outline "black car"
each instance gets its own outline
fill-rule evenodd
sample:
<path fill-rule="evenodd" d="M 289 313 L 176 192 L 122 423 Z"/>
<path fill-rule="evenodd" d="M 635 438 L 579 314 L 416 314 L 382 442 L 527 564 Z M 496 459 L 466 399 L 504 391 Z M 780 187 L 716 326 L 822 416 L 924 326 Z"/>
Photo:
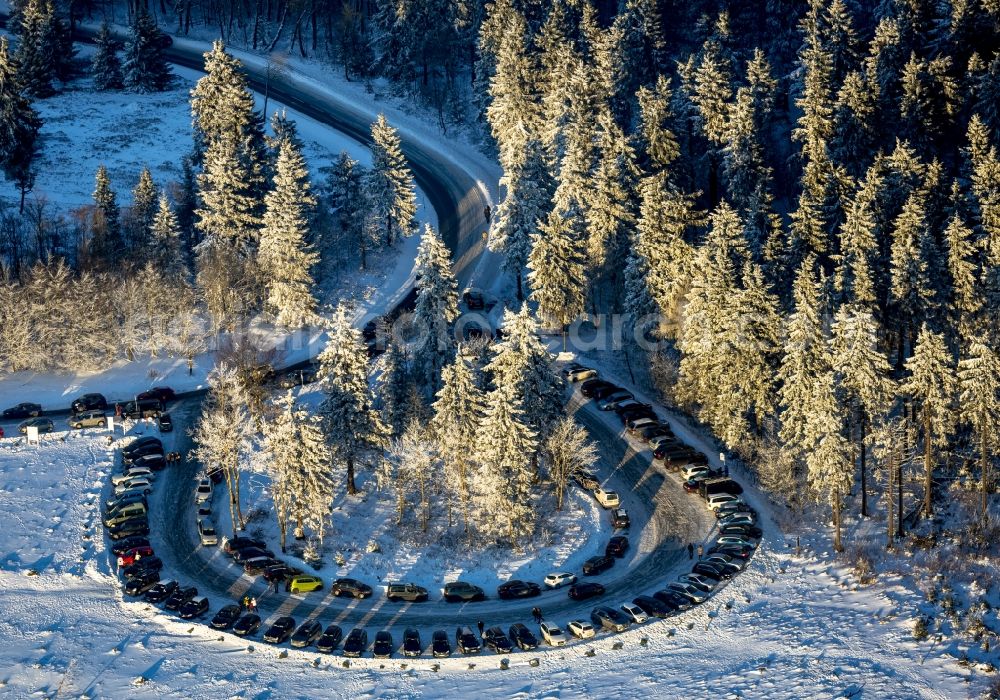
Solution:
<path fill-rule="evenodd" d="M 528 582 L 517 580 L 512 580 L 500 585 L 497 589 L 498 598 L 506 600 L 510 599 L 527 598 L 537 596 L 541 593 L 541 589 L 539 585 L 533 582 Z"/>
<path fill-rule="evenodd" d="M 760 539 L 762 536 L 762 529 L 758 526 L 738 524 L 721 526 L 717 535 L 733 535 L 742 536 L 753 539 Z"/>
<path fill-rule="evenodd" d="M 137 451 L 149 445 L 157 445 L 162 452 L 163 448 L 162 443 L 159 438 L 152 436 L 144 436 L 136 439 L 131 442 L 121 450 L 123 456 L 126 457 L 132 453 Z"/>
<path fill-rule="evenodd" d="M 142 557 L 134 563 L 121 570 L 122 575 L 126 580 L 142 576 L 150 572 L 159 572 L 163 567 L 163 561 L 157 556 Z"/>
<path fill-rule="evenodd" d="M 583 600 L 602 595 L 604 594 L 605 588 L 600 584 L 592 582 L 585 582 L 571 585 L 568 594 L 570 599 L 575 600 Z"/>
<path fill-rule="evenodd" d="M 325 630 L 323 634 L 316 643 L 317 650 L 324 653 L 331 653 L 336 649 L 343 637 L 343 631 L 337 624 L 330 624 Z"/>
<path fill-rule="evenodd" d="M 633 399 L 632 402 L 623 402 L 623 404 L 614 408 L 614 412 L 619 416 L 623 423 L 627 418 L 639 413 L 649 413 L 653 418 L 657 417 L 651 405 L 637 401 Z"/>
<path fill-rule="evenodd" d="M 728 571 L 728 568 L 720 564 L 708 562 L 698 562 L 692 569 L 692 573 L 698 574 L 717 581 L 731 578 L 733 574 Z"/>
<path fill-rule="evenodd" d="M 346 657 L 360 657 L 367 646 L 367 632 L 361 628 L 354 628 L 348 635 L 343 646 L 343 655 Z"/>
<path fill-rule="evenodd" d="M 167 465 L 165 457 L 162 453 L 151 453 L 139 456 L 133 459 L 130 466 L 141 467 L 146 467 L 153 471 L 162 471 Z"/>
<path fill-rule="evenodd" d="M 524 624 L 520 623 L 516 623 L 509 628 L 508 634 L 512 642 L 518 646 L 521 650 L 526 651 L 534 649 L 538 647 L 538 640 Z"/>
<path fill-rule="evenodd" d="M 450 656 L 451 652 L 451 648 L 447 633 L 443 630 L 437 630 L 432 635 L 431 651 L 434 658 L 444 658 Z"/>
<path fill-rule="evenodd" d="M 20 419 L 37 417 L 42 414 L 42 408 L 39 404 L 28 402 L 24 402 L 12 407 L 4 410 L 2 416 L 5 419 Z"/>
<path fill-rule="evenodd" d="M 128 550 L 140 547 L 150 546 L 150 542 L 147 537 L 141 536 L 134 536 L 121 539 L 113 543 L 110 549 L 114 556 L 120 556 Z"/>
<path fill-rule="evenodd" d="M 321 635 L 323 631 L 322 625 L 317 620 L 307 620 L 300 625 L 291 636 L 290 642 L 292 647 L 301 648 L 307 647 L 318 639 Z"/>
<path fill-rule="evenodd" d="M 653 597 L 643 595 L 635 598 L 632 602 L 644 611 L 648 615 L 652 617 L 665 618 L 669 616 L 675 609 Z"/>
<path fill-rule="evenodd" d="M 123 459 L 123 465 L 127 466 L 143 460 L 150 456 L 158 456 L 162 458 L 165 453 L 162 445 L 158 440 L 155 442 L 147 442 L 127 452 L 123 451 L 122 455 Z"/>
<path fill-rule="evenodd" d="M 423 651 L 419 633 L 415 628 L 407 628 L 404 632 L 402 648 L 403 655 L 409 657 L 419 657 Z"/>
<path fill-rule="evenodd" d="M 446 583 L 443 589 L 443 597 L 446 602 L 455 602 L 482 601 L 486 597 L 484 591 L 479 587 L 471 583 L 460 581 Z"/>
<path fill-rule="evenodd" d="M 90 410 L 104 410 L 108 408 L 108 403 L 105 397 L 99 393 L 87 393 L 74 400 L 71 404 L 71 412 L 75 414 Z"/>
<path fill-rule="evenodd" d="M 263 637 L 264 642 L 278 644 L 284 642 L 289 638 L 296 626 L 295 620 L 289 616 L 281 616 L 268 628 Z"/>
<path fill-rule="evenodd" d="M 253 547 L 260 549 L 265 549 L 267 544 L 262 541 L 247 537 L 234 537 L 226 541 L 223 548 L 225 552 L 231 555 L 244 548 Z"/>
<path fill-rule="evenodd" d="M 372 648 L 374 658 L 390 658 L 394 650 L 393 640 L 389 631 L 385 630 L 381 630 L 376 633 Z"/>
<path fill-rule="evenodd" d="M 142 392 L 136 396 L 136 400 L 158 400 L 165 404 L 175 399 L 175 393 L 173 389 L 169 387 L 153 387 L 152 389 Z"/>
<path fill-rule="evenodd" d="M 268 557 L 262 557 L 258 558 L 252 558 L 243 562 L 244 573 L 250 576 L 256 576 L 266 572 L 269 569 L 281 565 L 280 561 L 276 559 Z"/>
<path fill-rule="evenodd" d="M 586 575 L 598 575 L 610 569 L 614 564 L 614 558 L 607 556 L 595 556 L 587 560 L 583 566 L 583 573 Z"/>
<path fill-rule="evenodd" d="M 349 596 L 360 599 L 366 598 L 371 596 L 373 592 L 372 587 L 353 578 L 337 578 L 331 585 L 330 591 L 333 595 L 340 596 Z"/>
<path fill-rule="evenodd" d="M 615 536 L 611 538 L 606 546 L 606 556 L 611 558 L 611 556 L 620 558 L 624 556 L 629 546 L 628 538 L 624 536 Z"/>
<path fill-rule="evenodd" d="M 513 650 L 513 646 L 509 638 L 505 635 L 500 627 L 493 627 L 486 630 L 483 635 L 483 641 L 486 647 L 499 654 L 504 654 L 509 653 Z"/>
<path fill-rule="evenodd" d="M 179 583 L 174 580 L 167 580 L 158 583 L 145 593 L 145 601 L 155 604 L 165 600 L 178 589 Z"/>
<path fill-rule="evenodd" d="M 245 547 L 234 552 L 233 557 L 234 562 L 242 565 L 250 560 L 263 558 L 274 559 L 274 552 L 267 549 L 255 547 Z"/>
<path fill-rule="evenodd" d="M 163 411 L 163 403 L 158 399 L 145 399 L 143 400 L 125 402 L 122 409 L 123 416 L 130 419 L 141 419 L 158 417 Z"/>
<path fill-rule="evenodd" d="M 157 420 L 160 432 L 172 432 L 173 428 L 172 418 L 169 413 L 161 413 Z"/>
<path fill-rule="evenodd" d="M 263 578 L 270 583 L 276 582 L 283 583 L 288 579 L 303 573 L 302 570 L 288 565 L 284 563 L 277 563 L 266 568 L 263 573 Z"/>
<path fill-rule="evenodd" d="M 197 597 L 185 602 L 179 609 L 179 616 L 183 619 L 191 619 L 202 616 L 208 612 L 209 608 L 209 600 L 205 597 Z"/>
<path fill-rule="evenodd" d="M 651 596 L 673 610 L 682 611 L 691 608 L 693 604 L 689 599 L 676 592 L 669 590 L 662 590 L 652 594 Z"/>
<path fill-rule="evenodd" d="M 139 576 L 128 579 L 125 588 L 125 594 L 131 596 L 138 596 L 150 590 L 160 579 L 158 571 L 148 571 Z"/>
<path fill-rule="evenodd" d="M 230 604 L 225 606 L 216 613 L 210 623 L 212 628 L 222 630 L 226 630 L 232 627 L 240 617 L 242 613 L 242 609 L 240 605 L 234 604 Z"/>
<path fill-rule="evenodd" d="M 468 655 L 473 654 L 477 654 L 481 652 L 481 644 L 476 636 L 469 627 L 458 627 L 456 630 L 456 646 L 461 653 Z"/>
<path fill-rule="evenodd" d="M 253 613 L 249 613 L 242 616 L 236 623 L 233 628 L 233 632 L 238 636 L 243 637 L 249 636 L 255 633 L 260 628 L 262 620 L 259 615 Z"/>
<path fill-rule="evenodd" d="M 198 595 L 198 589 L 192 585 L 188 587 L 176 589 L 171 595 L 167 597 L 164 603 L 164 607 L 169 610 L 179 610 L 184 603 Z"/>
<path fill-rule="evenodd" d="M 591 622 L 596 626 L 614 632 L 623 632 L 629 627 L 630 621 L 625 615 L 614 608 L 606 606 L 599 606 L 592 611 L 591 616 Z"/>
<path fill-rule="evenodd" d="M 604 386 L 597 388 L 591 392 L 591 398 L 597 401 L 599 401 L 613 394 L 624 391 L 621 387 L 609 383 Z"/>
<path fill-rule="evenodd" d="M 120 540 L 137 536 L 143 537 L 148 536 L 150 531 L 146 517 L 127 520 L 108 530 L 108 535 L 111 540 Z"/>
<path fill-rule="evenodd" d="M 584 381 L 580 386 L 580 390 L 582 395 L 587 398 L 592 398 L 595 392 L 602 389 L 614 386 L 605 380 L 595 378 Z"/>
<path fill-rule="evenodd" d="M 641 419 L 657 420 L 658 416 L 651 407 L 643 406 L 625 408 L 618 414 L 623 426 L 628 425 L 630 421 L 634 421 Z"/>

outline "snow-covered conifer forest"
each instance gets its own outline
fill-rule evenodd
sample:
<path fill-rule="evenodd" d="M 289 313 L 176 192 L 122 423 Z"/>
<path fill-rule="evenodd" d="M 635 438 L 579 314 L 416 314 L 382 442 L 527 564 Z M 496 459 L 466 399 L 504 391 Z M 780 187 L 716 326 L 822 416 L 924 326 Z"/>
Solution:
<path fill-rule="evenodd" d="M 188 0 L 9 0 L 0 46 L 0 404 L 30 401 L 37 376 L 64 386 L 67 398 L 122 370 L 169 357 L 202 374 L 176 428 L 199 478 L 217 473 L 215 525 L 231 538 L 254 530 L 330 582 L 339 576 L 377 577 L 376 598 L 403 561 L 429 561 L 413 581 L 443 583 L 446 569 L 482 582 L 555 571 L 571 532 L 589 557 L 606 554 L 594 537 L 631 531 L 628 567 L 669 548 L 672 567 L 709 548 L 749 534 L 777 553 L 751 594 L 727 574 L 711 583 L 736 589 L 725 610 L 763 598 L 789 568 L 840 570 L 839 588 L 908 591 L 883 619 L 906 621 L 906 643 L 938 644 L 976 674 L 975 692 L 999 698 L 1000 584 L 1000 4 L 994 0 L 376 0 L 372 2 Z M 82 201 L 52 198 L 47 155 L 68 148 L 43 116 L 71 88 L 129 100 L 176 89 L 196 47 L 202 72 L 189 89 L 190 127 L 171 136 L 182 154 L 166 173 L 135 163 L 133 181 L 115 180 L 114 160 L 73 176 L 93 195 Z M 362 164 L 346 150 L 320 170 L 311 166 L 294 105 L 325 91 L 347 93 L 372 114 L 360 135 L 371 158 Z M 639 501 L 686 513 L 674 499 L 712 498 L 702 480 L 732 474 L 755 509 L 732 529 L 699 511 L 682 526 L 635 513 Z M 428 181 L 453 185 L 459 158 L 462 151 L 490 165 L 447 212 Z M 413 272 L 377 302 L 351 286 L 399 260 Z M 297 334 L 322 340 L 293 383 L 278 345 Z M 576 381 L 576 361 L 629 392 L 625 398 Z M 601 488 L 616 484 L 633 519 L 623 527 L 614 511 Z M 695 603 L 707 567 L 683 582 Z M 795 588 L 815 603 L 812 575 Z M 109 398 L 139 393 L 105 384 Z"/>

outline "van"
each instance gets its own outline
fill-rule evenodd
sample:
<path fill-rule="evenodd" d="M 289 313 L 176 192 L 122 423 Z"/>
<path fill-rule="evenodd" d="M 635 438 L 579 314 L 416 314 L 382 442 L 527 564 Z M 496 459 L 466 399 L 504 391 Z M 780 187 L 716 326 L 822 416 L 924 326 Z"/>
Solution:
<path fill-rule="evenodd" d="M 741 486 L 729 477 L 721 476 L 706 479 L 699 484 L 699 492 L 702 497 L 706 498 L 710 495 L 718 493 L 729 493 L 735 495 L 741 494 L 743 490 Z"/>
<path fill-rule="evenodd" d="M 137 401 L 130 401 L 125 404 L 123 408 L 123 413 L 124 417 L 132 419 L 138 419 L 158 417 L 163 410 L 163 403 L 157 399 L 145 399 Z"/>

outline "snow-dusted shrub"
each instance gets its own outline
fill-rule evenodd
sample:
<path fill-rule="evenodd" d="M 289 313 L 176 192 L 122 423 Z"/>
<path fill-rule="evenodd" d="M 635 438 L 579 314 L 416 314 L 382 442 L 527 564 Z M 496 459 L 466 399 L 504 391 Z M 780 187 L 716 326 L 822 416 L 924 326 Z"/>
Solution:
<path fill-rule="evenodd" d="M 914 624 L 913 632 L 913 636 L 916 641 L 921 641 L 925 639 L 929 636 L 929 620 L 926 616 L 922 615 L 917 618 Z"/>

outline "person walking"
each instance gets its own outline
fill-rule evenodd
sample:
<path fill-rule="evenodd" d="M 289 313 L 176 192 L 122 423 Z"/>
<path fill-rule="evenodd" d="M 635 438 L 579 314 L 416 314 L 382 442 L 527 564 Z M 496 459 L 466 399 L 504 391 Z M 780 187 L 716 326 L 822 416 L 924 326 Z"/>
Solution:
<path fill-rule="evenodd" d="M 687 547 L 689 555 L 689 560 L 693 559 L 694 553 L 694 545 L 693 543 L 689 543 Z"/>
<path fill-rule="evenodd" d="M 491 209 L 489 205 L 487 205 L 484 209 L 484 216 L 486 223 L 489 223 L 491 218 Z"/>
<path fill-rule="evenodd" d="M 250 601 L 250 611 L 254 613 L 258 612 L 257 611 L 257 601 L 255 597 L 253 597 Z"/>
<path fill-rule="evenodd" d="M 704 552 L 704 546 L 700 543 L 697 548 L 698 559 L 699 558 L 700 560 L 703 556 Z"/>
<path fill-rule="evenodd" d="M 480 637 L 482 637 L 484 632 L 485 627 L 484 622 L 480 620 L 477 624 L 478 629 Z"/>
<path fill-rule="evenodd" d="M 542 619 L 542 614 L 539 607 L 534 607 L 532 610 L 532 614 L 536 624 L 540 623 Z"/>

